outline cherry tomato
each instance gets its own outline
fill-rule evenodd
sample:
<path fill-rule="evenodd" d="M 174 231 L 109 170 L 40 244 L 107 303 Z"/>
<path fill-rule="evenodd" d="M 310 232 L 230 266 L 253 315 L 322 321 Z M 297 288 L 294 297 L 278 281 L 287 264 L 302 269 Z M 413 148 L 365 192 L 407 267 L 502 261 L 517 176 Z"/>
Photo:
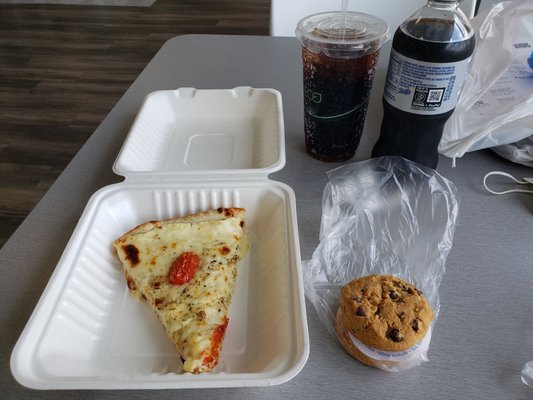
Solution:
<path fill-rule="evenodd" d="M 193 277 L 200 263 L 200 257 L 196 253 L 192 252 L 186 252 L 179 255 L 173 263 L 169 273 L 169 282 L 176 285 L 181 285 L 190 281 Z"/>
<path fill-rule="evenodd" d="M 220 325 L 215 329 L 213 334 L 211 338 L 211 349 L 210 354 L 205 354 L 203 362 L 204 365 L 212 364 L 213 367 L 218 364 L 219 354 L 225 334 L 229 319 L 226 317 L 224 323 Z"/>

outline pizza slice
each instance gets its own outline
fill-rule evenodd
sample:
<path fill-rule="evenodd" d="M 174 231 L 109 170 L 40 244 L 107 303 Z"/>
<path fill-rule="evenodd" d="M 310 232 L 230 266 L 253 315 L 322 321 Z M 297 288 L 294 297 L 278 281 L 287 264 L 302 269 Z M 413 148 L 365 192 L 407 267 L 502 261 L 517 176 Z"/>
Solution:
<path fill-rule="evenodd" d="M 247 254 L 248 242 L 244 227 L 245 210 L 241 208 L 219 208 L 188 216 L 159 221 L 152 221 L 139 225 L 113 242 L 115 248 L 124 269 L 128 288 L 135 297 L 144 299 L 155 313 L 175 346 L 183 362 L 183 369 L 188 372 L 197 373 L 209 371 L 217 365 L 228 321 L 228 310 L 235 287 L 237 272 L 237 263 Z"/>

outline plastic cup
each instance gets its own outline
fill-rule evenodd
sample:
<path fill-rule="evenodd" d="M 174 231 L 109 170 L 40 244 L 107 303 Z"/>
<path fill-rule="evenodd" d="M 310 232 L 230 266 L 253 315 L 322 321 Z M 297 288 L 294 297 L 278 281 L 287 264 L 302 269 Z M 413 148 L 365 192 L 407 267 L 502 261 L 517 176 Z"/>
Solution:
<path fill-rule="evenodd" d="M 312 157 L 325 161 L 343 161 L 352 158 L 355 154 L 361 138 L 375 71 L 381 47 L 390 37 L 387 23 L 381 18 L 367 14 L 354 12 L 328 12 L 309 16 L 299 21 L 296 30 L 296 35 L 301 42 L 302 47 L 304 90 L 304 119 L 305 141 L 307 151 Z"/>

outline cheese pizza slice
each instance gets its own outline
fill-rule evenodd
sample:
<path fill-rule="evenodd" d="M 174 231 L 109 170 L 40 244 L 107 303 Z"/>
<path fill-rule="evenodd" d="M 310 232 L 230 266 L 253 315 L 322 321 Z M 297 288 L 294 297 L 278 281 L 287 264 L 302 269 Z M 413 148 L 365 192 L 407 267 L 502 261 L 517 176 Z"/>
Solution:
<path fill-rule="evenodd" d="M 139 225 L 113 242 L 114 246 L 124 269 L 128 288 L 134 296 L 145 300 L 160 320 L 183 362 L 183 369 L 188 372 L 197 373 L 209 371 L 217 365 L 228 321 L 228 310 L 235 287 L 237 272 L 237 264 L 247 253 L 248 243 L 244 227 L 245 210 L 241 208 L 219 208 L 188 216 L 159 221 L 152 221 Z"/>

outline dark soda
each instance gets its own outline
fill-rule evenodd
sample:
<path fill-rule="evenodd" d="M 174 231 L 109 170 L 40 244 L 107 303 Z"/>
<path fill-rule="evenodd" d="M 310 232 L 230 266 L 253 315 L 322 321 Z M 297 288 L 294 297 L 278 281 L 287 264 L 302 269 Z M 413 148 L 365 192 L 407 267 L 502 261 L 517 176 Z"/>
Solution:
<path fill-rule="evenodd" d="M 444 75 L 447 67 L 455 63 L 461 67 L 464 62 L 464 69 L 475 48 L 475 36 L 471 35 L 462 41 L 460 35 L 465 34 L 454 27 L 454 21 L 426 18 L 407 22 L 403 30 L 401 25 L 396 31 L 393 40 L 392 49 L 400 56 L 391 56 L 383 103 L 384 115 L 379 138 L 372 151 L 372 156 L 398 155 L 435 169 L 438 162 L 438 145 L 442 136 L 444 125 L 453 112 L 456 104 L 443 107 L 445 112 L 438 112 L 446 96 L 451 94 L 450 85 L 462 86 L 463 75 L 454 77 L 452 81 L 445 81 Z M 411 75 L 399 79 L 412 79 L 412 100 L 402 109 L 394 105 L 395 97 L 398 92 L 400 96 L 407 91 L 408 83 L 390 77 L 399 73 L 393 69 L 403 68 L 402 73 L 406 72 Z M 445 82 L 434 85 L 419 84 L 418 76 L 433 68 L 438 72 L 432 80 Z M 421 61 L 423 66 L 417 71 L 417 61 Z M 441 70 L 443 78 L 438 77 Z M 413 60 L 412 64 L 404 60 Z M 459 86 L 453 90 L 460 90 Z M 406 34 L 404 29 L 411 34 Z"/>
<path fill-rule="evenodd" d="M 315 53 L 302 47 L 304 82 L 304 119 L 305 141 L 307 151 L 312 157 L 325 161 L 341 161 L 349 159 L 354 156 L 362 135 L 375 69 L 379 54 L 379 50 L 359 57 L 319 53 Z"/>

